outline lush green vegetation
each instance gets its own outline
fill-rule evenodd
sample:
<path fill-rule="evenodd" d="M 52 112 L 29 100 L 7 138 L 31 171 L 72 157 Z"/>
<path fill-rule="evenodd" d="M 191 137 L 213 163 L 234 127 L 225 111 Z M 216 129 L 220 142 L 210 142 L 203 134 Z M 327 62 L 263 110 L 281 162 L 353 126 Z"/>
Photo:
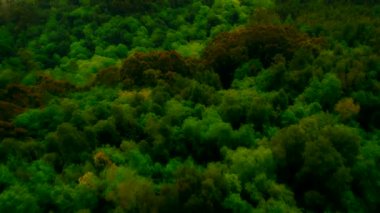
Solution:
<path fill-rule="evenodd" d="M 95 0 L 5 0 L 0 3 L 0 212 L 374 212 L 380 208 L 380 6 L 377 0 L 358 1 L 298 0 L 122 0 L 103 1 Z"/>

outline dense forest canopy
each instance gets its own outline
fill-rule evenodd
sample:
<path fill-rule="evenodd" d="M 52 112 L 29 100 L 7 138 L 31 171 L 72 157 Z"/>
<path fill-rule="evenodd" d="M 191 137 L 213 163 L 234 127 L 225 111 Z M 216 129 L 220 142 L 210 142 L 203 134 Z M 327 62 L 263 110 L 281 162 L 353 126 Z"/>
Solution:
<path fill-rule="evenodd" d="M 355 0 L 147 0 L 51 0 L 1 0 L 0 8 L 0 212 L 254 212 L 376 212 L 380 207 L 380 3 L 376 0 L 359 1 Z"/>

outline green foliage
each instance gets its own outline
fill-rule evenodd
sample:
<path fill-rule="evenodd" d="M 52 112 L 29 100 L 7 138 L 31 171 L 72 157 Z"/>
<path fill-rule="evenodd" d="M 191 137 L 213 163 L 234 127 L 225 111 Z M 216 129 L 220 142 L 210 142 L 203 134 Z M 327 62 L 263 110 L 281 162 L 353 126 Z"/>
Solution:
<path fill-rule="evenodd" d="M 15 125 L 27 129 L 33 133 L 39 136 L 39 131 L 44 131 L 40 134 L 46 134 L 46 131 L 53 131 L 58 125 L 64 121 L 64 114 L 63 110 L 60 105 L 53 104 L 43 109 L 33 109 L 29 110 L 24 113 L 17 116 L 14 121 Z"/>
<path fill-rule="evenodd" d="M 298 212 L 302 212 L 295 206 L 295 202 L 293 193 L 287 189 L 284 185 L 278 184 L 274 181 L 268 178 L 265 174 L 261 174 L 254 178 L 252 182 L 246 185 L 246 189 L 250 195 L 251 200 L 258 203 L 259 211 L 267 211 L 280 212 L 287 211 Z"/>
<path fill-rule="evenodd" d="M 226 208 L 228 209 L 232 209 L 234 213 L 235 212 L 239 212 L 244 213 L 253 212 L 253 209 L 251 205 L 247 202 L 241 199 L 240 195 L 238 194 L 232 194 L 227 197 L 223 203 Z"/>
<path fill-rule="evenodd" d="M 184 103 L 179 102 L 176 100 L 172 99 L 165 103 L 165 119 L 168 119 L 172 125 L 177 125 L 182 123 L 184 119 L 190 116 L 192 112 L 192 109 L 184 104 Z"/>
<path fill-rule="evenodd" d="M 91 54 L 89 50 L 85 47 L 84 46 L 84 41 L 80 41 L 76 42 L 73 42 L 70 46 L 70 52 L 68 53 L 69 57 L 74 58 L 81 59 L 85 59 L 89 58 L 90 54 Z"/>
<path fill-rule="evenodd" d="M 372 184 L 372 180 L 376 179 L 379 175 L 377 167 L 379 167 L 375 160 L 379 159 L 380 153 L 378 136 L 373 138 L 370 140 L 365 142 L 363 146 L 360 158 L 356 163 L 356 164 L 353 168 L 353 173 L 358 185 L 361 191 L 366 197 L 361 200 L 366 207 L 364 208 L 368 211 L 372 211 L 378 207 L 378 196 L 375 194 L 379 186 L 378 184 Z"/>
<path fill-rule="evenodd" d="M 0 210 L 3 212 L 40 212 L 41 210 L 38 205 L 36 197 L 33 196 L 28 190 L 28 189 L 23 186 L 18 185 L 14 185 L 3 191 L 0 195 Z"/>
<path fill-rule="evenodd" d="M 246 77 L 252 76 L 259 72 L 262 68 L 262 65 L 260 61 L 256 59 L 257 60 L 252 60 L 244 64 L 235 70 L 234 75 L 234 79 L 242 80 L 243 79 Z"/>
<path fill-rule="evenodd" d="M 86 137 L 83 132 L 80 131 L 69 123 L 62 123 L 57 129 L 53 136 L 53 140 L 57 144 L 59 151 L 63 158 L 69 161 L 77 162 L 81 160 L 81 159 L 86 153 L 86 151 L 90 149 L 91 144 L 88 142 Z M 81 155 L 76 154 L 81 152 Z"/>
<path fill-rule="evenodd" d="M 193 57 L 200 57 L 201 53 L 203 50 L 204 46 L 202 43 L 198 42 L 192 42 L 185 45 L 181 45 L 176 48 L 176 51 L 182 55 L 186 57 L 192 56 Z"/>
<path fill-rule="evenodd" d="M 104 172 L 105 182 L 107 186 L 105 190 L 105 198 L 110 201 L 114 203 L 117 207 L 116 208 L 122 211 L 149 211 L 155 208 L 153 201 L 155 195 L 152 186 L 152 182 L 141 177 L 136 175 L 134 171 L 128 168 L 122 167 L 111 167 Z"/>
<path fill-rule="evenodd" d="M 285 126 L 297 123 L 300 119 L 316 114 L 320 113 L 322 110 L 322 108 L 318 102 L 314 102 L 310 104 L 305 106 L 305 105 L 297 101 L 294 105 L 290 106 L 284 111 L 282 112 L 281 117 L 281 123 Z"/>
<path fill-rule="evenodd" d="M 12 185 L 14 185 L 16 181 L 14 176 L 7 166 L 3 165 L 1 165 L 0 168 L 1 173 L 0 180 L 0 187 L 3 189 L 5 189 L 11 186 Z"/>
<path fill-rule="evenodd" d="M 337 198 L 350 188 L 350 184 L 352 180 L 350 169 L 359 153 L 360 139 L 352 128 L 332 124 L 331 118 L 325 115 L 313 116 L 301 120 L 299 124 L 292 125 L 279 131 L 272 139 L 272 147 L 275 158 L 280 162 L 279 165 L 280 176 L 283 178 L 291 178 L 286 181 L 292 182 L 297 185 L 293 187 L 299 188 L 301 193 L 305 193 L 305 205 L 314 208 L 323 208 L 323 205 L 329 205 L 332 209 L 336 205 L 343 205 L 338 203 L 337 204 L 329 203 L 328 199 Z M 324 202 L 320 203 L 316 200 L 312 201 L 306 201 L 309 197 L 311 191 L 316 192 Z M 321 178 L 327 181 L 323 183 L 318 182 Z M 343 202 L 338 199 L 337 202 Z M 307 180 L 307 185 L 304 184 Z M 293 182 L 296 178 L 298 180 Z"/>
<path fill-rule="evenodd" d="M 320 81 L 316 79 L 313 79 L 310 83 L 309 87 L 305 89 L 304 93 L 302 94 L 301 99 L 303 99 L 308 103 L 315 101 L 320 103 L 322 107 L 329 109 L 331 109 L 334 104 L 338 101 L 341 96 L 342 92 L 341 82 L 340 81 L 336 76 L 332 74 L 328 74 Z"/>
<path fill-rule="evenodd" d="M 82 19 L 87 20 L 91 18 L 91 16 L 94 16 L 95 11 L 94 9 L 96 8 L 85 7 L 78 7 L 69 14 L 70 17 L 73 17 Z M 88 5 L 90 0 L 82 0 L 82 2 L 83 6 L 87 6 Z"/>
<path fill-rule="evenodd" d="M 261 147 L 255 148 L 257 149 L 239 148 L 234 151 L 230 150 L 226 150 L 226 154 L 225 160 L 228 162 L 230 171 L 238 175 L 239 179 L 244 183 L 248 182 L 251 179 L 259 175 L 264 174 L 270 178 L 274 176 L 275 163 L 270 149 L 259 146 Z"/>
<path fill-rule="evenodd" d="M 128 53 L 128 49 L 126 45 L 122 44 L 117 44 L 119 45 L 111 45 L 107 47 L 103 50 L 102 51 L 98 49 L 97 48 L 96 53 L 102 56 L 104 56 L 110 58 L 122 58 L 126 57 Z"/>
<path fill-rule="evenodd" d="M 380 141 L 379 127 L 380 111 L 380 21 L 378 1 L 222 0 L 114 0 L 110 1 L 88 0 L 61 0 L 57 1 L 19 0 L 0 2 L 0 161 L 0 212 L 376 212 L 380 208 L 379 183 Z"/>
<path fill-rule="evenodd" d="M 1 69 L 0 72 L 0 82 L 2 86 L 8 85 L 15 82 L 20 78 L 20 74 L 10 69 Z"/>
<path fill-rule="evenodd" d="M 91 190 L 84 186 L 79 185 L 75 186 L 70 186 L 61 184 L 56 186 L 51 192 L 51 193 L 54 198 L 54 203 L 59 211 L 77 211 L 85 209 L 94 209 L 97 203 L 96 194 Z"/>
<path fill-rule="evenodd" d="M 0 55 L 1 57 L 5 57 L 11 55 L 13 51 L 14 39 L 12 35 L 9 31 L 5 26 L 1 26 L 0 29 L 0 49 L 2 50 Z"/>

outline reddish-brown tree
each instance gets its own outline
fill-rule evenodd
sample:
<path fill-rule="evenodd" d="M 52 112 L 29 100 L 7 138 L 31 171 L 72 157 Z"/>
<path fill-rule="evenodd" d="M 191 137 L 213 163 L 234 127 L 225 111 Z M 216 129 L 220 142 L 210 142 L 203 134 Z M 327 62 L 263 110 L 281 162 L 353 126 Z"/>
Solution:
<path fill-rule="evenodd" d="M 152 69 L 155 70 L 160 70 L 164 74 L 171 72 L 175 72 L 183 75 L 187 75 L 189 71 L 188 67 L 183 57 L 174 51 L 154 51 L 147 53 L 137 53 L 131 56 L 125 60 L 122 67 L 120 71 L 121 79 L 125 82 L 129 82 L 135 85 L 140 85 L 144 83 L 144 71 Z"/>
<path fill-rule="evenodd" d="M 280 54 L 287 59 L 291 58 L 293 54 L 297 49 L 304 48 L 315 50 L 318 50 L 323 40 L 319 38 L 313 39 L 300 32 L 293 27 L 280 25 L 255 25 L 229 32 L 219 34 L 206 48 L 203 55 L 206 64 L 212 67 L 220 76 L 224 87 L 228 87 L 232 81 L 234 71 L 242 64 L 253 58 L 258 58 L 266 68 L 268 66 L 273 62 L 273 56 Z"/>

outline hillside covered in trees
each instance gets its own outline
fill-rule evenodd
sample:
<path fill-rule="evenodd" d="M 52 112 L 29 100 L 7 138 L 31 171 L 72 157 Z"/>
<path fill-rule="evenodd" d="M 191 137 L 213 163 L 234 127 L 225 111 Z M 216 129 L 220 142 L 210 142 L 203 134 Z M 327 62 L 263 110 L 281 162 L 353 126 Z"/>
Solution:
<path fill-rule="evenodd" d="M 306 212 L 377 212 L 380 207 L 380 1 L 373 0 L 179 0 L 1 0 L 0 5 L 0 212 L 207 212 L 267 212 L 271 213 Z"/>

